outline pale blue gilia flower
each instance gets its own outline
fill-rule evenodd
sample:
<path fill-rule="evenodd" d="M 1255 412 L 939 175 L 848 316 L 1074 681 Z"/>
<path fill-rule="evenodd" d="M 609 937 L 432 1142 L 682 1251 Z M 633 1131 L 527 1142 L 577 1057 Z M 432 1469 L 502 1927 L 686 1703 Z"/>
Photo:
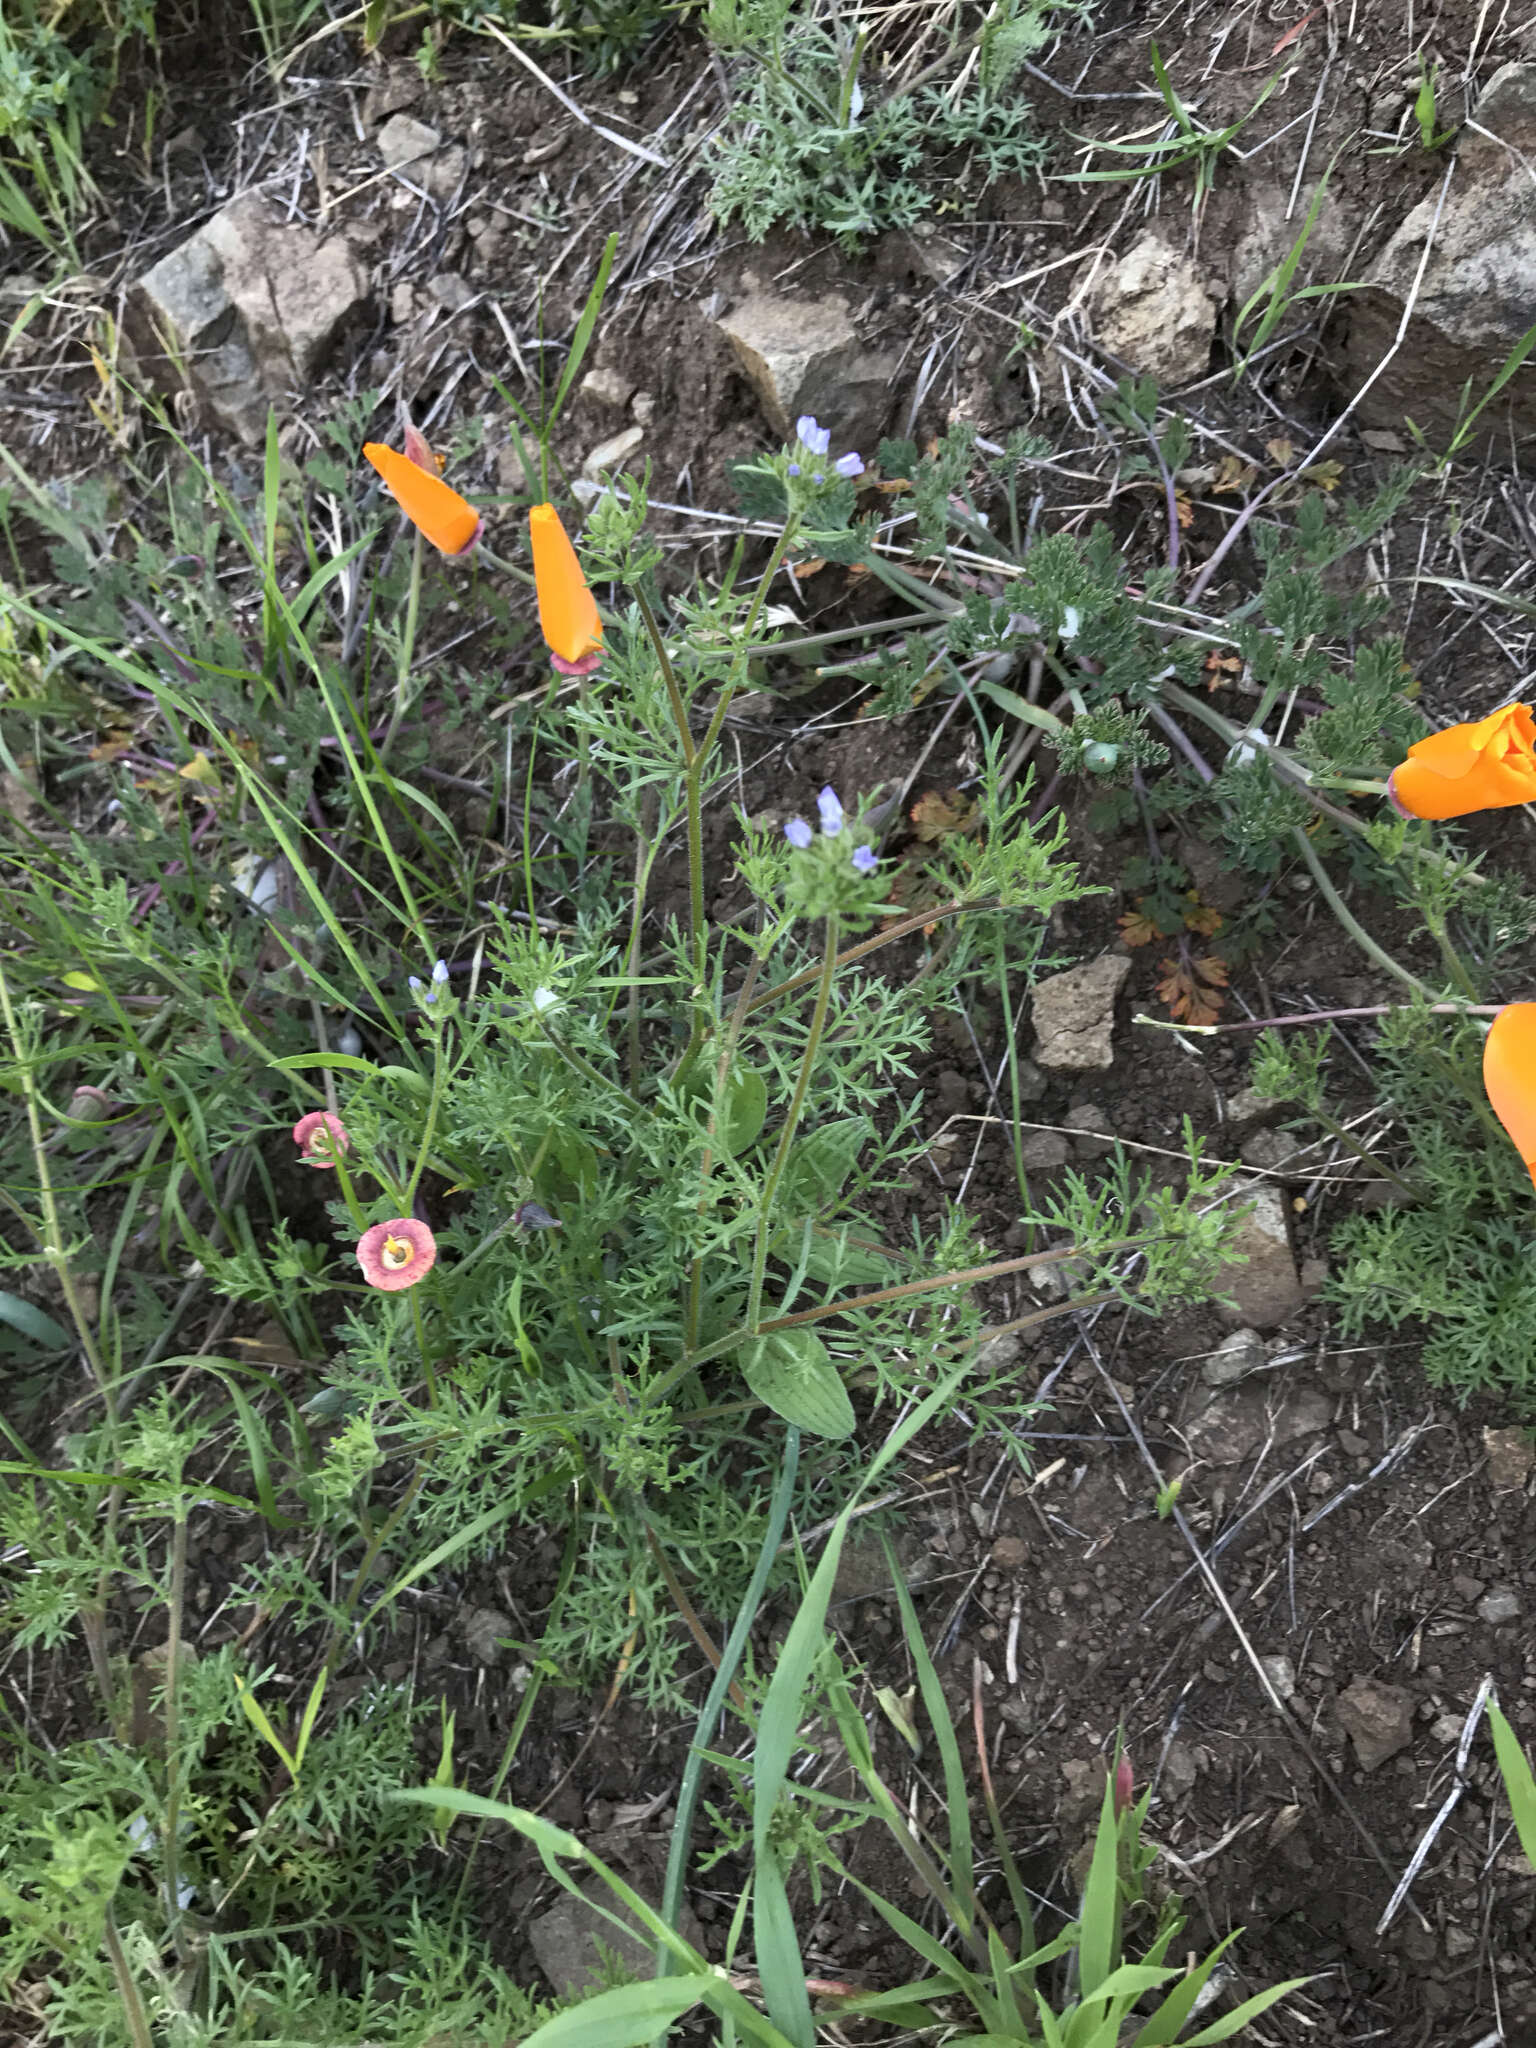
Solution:
<path fill-rule="evenodd" d="M 845 478 L 851 479 L 862 474 L 865 466 L 857 453 L 850 452 L 837 459 L 833 466 L 836 473 Z"/>
<path fill-rule="evenodd" d="M 871 847 L 861 846 L 852 853 L 852 863 L 856 870 L 862 874 L 871 873 L 878 865 L 878 856 Z"/>
<path fill-rule="evenodd" d="M 796 817 L 788 821 L 784 828 L 785 835 L 793 847 L 803 850 L 811 845 L 813 838 L 812 829 L 804 819 Z"/>
<path fill-rule="evenodd" d="M 825 785 L 818 796 L 817 803 L 822 832 L 832 837 L 842 830 L 844 822 L 844 811 L 836 793 L 830 785 Z"/>
<path fill-rule="evenodd" d="M 813 415 L 801 415 L 796 423 L 797 440 L 813 455 L 826 455 L 830 445 L 830 429 L 821 427 Z"/>

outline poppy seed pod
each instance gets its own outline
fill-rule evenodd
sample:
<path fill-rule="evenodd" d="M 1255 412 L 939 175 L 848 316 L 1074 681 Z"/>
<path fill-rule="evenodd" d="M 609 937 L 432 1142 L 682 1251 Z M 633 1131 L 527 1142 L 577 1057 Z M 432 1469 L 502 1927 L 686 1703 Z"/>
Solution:
<path fill-rule="evenodd" d="M 1388 780 L 1388 796 L 1398 811 L 1419 819 L 1445 820 L 1485 809 L 1507 807 L 1536 801 L 1536 724 L 1529 705 L 1518 703 L 1502 708 L 1479 722 L 1455 724 L 1415 744 Z"/>

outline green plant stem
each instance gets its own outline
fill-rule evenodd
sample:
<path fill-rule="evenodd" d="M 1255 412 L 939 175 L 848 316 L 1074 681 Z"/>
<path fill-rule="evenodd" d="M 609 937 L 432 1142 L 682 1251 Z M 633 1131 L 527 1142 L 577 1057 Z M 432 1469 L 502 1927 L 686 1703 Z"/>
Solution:
<path fill-rule="evenodd" d="M 999 1278 L 1015 1272 L 1082 1256 L 1082 1247 L 1074 1245 L 1043 1253 L 1030 1253 L 846 1297 L 812 1308 L 738 1327 L 700 1351 L 687 1354 L 646 1390 L 641 1405 L 646 1407 L 663 1398 L 685 1374 L 734 1351 L 751 1338 L 902 1299 Z M 992 1331 L 992 1335 L 1037 1324 L 1093 1303 L 1081 1299 L 1065 1302 Z M 1112 1241 L 1095 1249 L 1098 1255 L 1141 1248 L 1163 1240 L 1161 1234 L 1142 1234 Z M 1091 1300 L 1115 1298 L 1107 1294 Z"/>
<path fill-rule="evenodd" d="M 179 1828 L 182 1788 L 180 1745 L 180 1658 L 185 1605 L 188 1523 L 185 1499 L 178 1498 L 172 1529 L 171 1567 L 163 1706 L 166 1767 L 166 1789 L 162 1843 L 167 1926 L 178 1957 L 184 1968 L 192 1958 L 184 1933 L 179 1898 Z"/>
<path fill-rule="evenodd" d="M 1415 993 L 1433 1001 L 1433 992 L 1383 948 L 1361 925 L 1348 908 L 1324 867 L 1307 835 L 1298 828 L 1292 828 L 1291 837 L 1338 922 L 1365 952 Z"/>
<path fill-rule="evenodd" d="M 449 1065 L 443 1034 L 449 1026 L 440 1025 L 434 1040 L 434 1066 L 432 1087 L 422 1139 L 413 1171 L 401 1198 L 402 1215 L 409 1214 L 429 1157 L 440 1113 Z"/>
<path fill-rule="evenodd" d="M 686 766 L 691 766 L 697 750 L 688 723 L 687 711 L 661 630 L 646 592 L 638 584 L 633 587 L 633 594 L 665 684 L 675 727 Z"/>
<path fill-rule="evenodd" d="M 418 1289 L 412 1287 L 409 1291 L 415 1333 L 420 1357 L 427 1386 L 429 1406 L 435 1409 L 439 1404 L 438 1388 L 427 1342 Z"/>
<path fill-rule="evenodd" d="M 368 1225 L 343 1157 L 341 1146 L 336 1146 L 333 1163 L 342 1197 L 350 1217 L 360 1236 L 366 1231 Z"/>
<path fill-rule="evenodd" d="M 1421 1191 L 1403 1178 L 1399 1173 L 1360 1142 L 1348 1128 L 1320 1107 L 1308 1107 L 1307 1114 L 1347 1148 L 1374 1173 L 1391 1181 L 1407 1196 L 1415 1200 L 1419 1199 Z"/>
<path fill-rule="evenodd" d="M 757 1613 L 787 1520 L 797 1473 L 800 1431 L 792 1424 L 786 1430 L 780 1470 L 755 1568 L 697 1723 L 678 1794 L 661 1905 L 662 1918 L 676 1930 L 681 1907 L 693 1824 L 707 1752 Z M 657 1945 L 654 1975 L 664 1977 L 672 1973 L 672 1956 L 664 1944 Z"/>
<path fill-rule="evenodd" d="M 749 1333 L 756 1333 L 760 1317 L 772 1208 L 797 1128 L 824 1031 L 837 964 L 838 917 L 834 911 L 826 919 L 822 963 L 813 1012 L 798 1067 L 795 1084 L 774 1155 L 760 1195 L 746 1323 Z"/>
<path fill-rule="evenodd" d="M 495 1802 L 501 1795 L 549 1668 L 542 1656 L 536 1658 L 487 1798 Z M 582 1521 L 578 1509 L 573 1506 L 571 1523 L 553 1597 L 550 1604 L 544 1635 L 548 1637 L 560 1616 L 574 1570 Z M 462 1914 L 465 1896 L 488 1821 L 483 1815 L 473 1835 L 451 1912 L 450 1924 L 455 1924 Z"/>
<path fill-rule="evenodd" d="M 0 960 L 0 1005 L 24 1103 L 44 1225 L 42 1256 L 56 1276 L 88 1364 L 101 1393 L 108 1418 L 115 1423 L 117 1406 L 90 1322 L 84 1310 L 65 1249 L 44 1140 L 35 1075 L 21 1036 L 4 967 Z"/>
<path fill-rule="evenodd" d="M 1030 1206 L 1030 1194 L 1023 1154 L 1022 1131 L 1022 1099 L 1016 1038 L 1017 1032 L 1010 990 L 1006 949 L 999 937 L 996 956 L 999 988 L 1010 1082 L 1011 1138 L 1016 1178 L 1022 1204 L 1027 1214 Z M 1027 1224 L 1026 1250 L 1032 1245 L 1034 1240 L 1033 1225 Z"/>
<path fill-rule="evenodd" d="M 541 1016 L 536 1019 L 545 1038 L 562 1061 L 593 1084 L 617 1094 L 633 1111 L 642 1111 L 643 1103 L 620 1083 L 603 1074 L 581 1055 L 558 1039 Z"/>
<path fill-rule="evenodd" d="M 402 628 L 395 692 L 388 723 L 377 753 L 381 761 L 387 754 L 395 738 L 405 710 L 410 680 L 418 622 L 425 542 L 420 530 L 415 530 L 404 621 Z"/>
<path fill-rule="evenodd" d="M 970 910 L 981 911 L 1002 907 L 996 897 L 968 899 L 959 898 L 930 910 L 920 911 L 892 922 L 870 937 L 851 946 L 838 957 L 837 966 L 840 970 L 893 943 Z M 813 966 L 753 997 L 747 1007 L 749 1014 L 797 992 L 817 979 L 821 969 Z"/>
<path fill-rule="evenodd" d="M 123 2008 L 133 2048 L 155 2048 L 154 2039 L 140 1990 L 131 1972 L 112 1913 L 112 1906 L 109 1900 L 103 1923 L 103 1941 Z"/>
<path fill-rule="evenodd" d="M 691 926 L 694 947 L 696 976 L 701 986 L 706 980 L 707 942 L 702 824 L 704 771 L 718 739 L 731 701 L 746 673 L 748 660 L 744 643 L 749 643 L 770 589 L 791 544 L 798 525 L 798 513 L 791 513 L 778 537 L 753 594 L 729 668 L 705 734 L 686 761 L 685 778 Z M 701 1030 L 696 1018 L 688 1050 L 695 1049 Z"/>

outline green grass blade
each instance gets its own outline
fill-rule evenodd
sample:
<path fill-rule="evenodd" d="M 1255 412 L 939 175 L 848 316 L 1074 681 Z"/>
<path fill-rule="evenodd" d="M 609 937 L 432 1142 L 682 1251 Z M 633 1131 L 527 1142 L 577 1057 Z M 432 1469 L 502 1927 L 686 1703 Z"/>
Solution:
<path fill-rule="evenodd" d="M 1214 2048 L 1214 2044 L 1227 2041 L 1283 1998 L 1303 1988 L 1313 1980 L 1309 1976 L 1285 1981 L 1245 2001 L 1233 2011 L 1181 2044 L 1181 2048 Z"/>
<path fill-rule="evenodd" d="M 0 1319 L 36 1344 L 48 1350 L 67 1350 L 74 1340 L 53 1318 L 20 1297 L 8 1291 L 0 1290 Z"/>
<path fill-rule="evenodd" d="M 1536 1868 L 1536 1777 L 1513 1729 L 1496 1702 L 1489 1700 L 1487 1711 L 1497 1757 L 1522 1851 L 1528 1861 Z"/>
<path fill-rule="evenodd" d="M 542 433 L 546 441 L 558 418 L 565 400 L 579 372 L 596 327 L 619 242 L 619 236 L 616 230 L 608 238 L 582 314 L 579 319 Z"/>
<path fill-rule="evenodd" d="M 753 1575 L 721 1657 L 721 1661 L 697 1724 L 681 1782 L 670 1843 L 661 1910 L 663 1919 L 675 1929 L 680 1913 L 692 1828 L 708 1748 L 764 1592 L 788 1516 L 798 1467 L 799 1431 L 791 1426 L 786 1431 L 780 1471 Z M 655 1962 L 658 1977 L 669 1973 L 671 1952 L 659 1945 Z"/>
<path fill-rule="evenodd" d="M 1081 1996 L 1089 1998 L 1108 1977 L 1118 1951 L 1119 1896 L 1118 1855 L 1119 1830 L 1114 1807 L 1114 1780 L 1112 1770 L 1107 1774 L 1088 1878 L 1084 1888 L 1079 1949 Z"/>
<path fill-rule="evenodd" d="M 675 1978 L 667 1981 L 647 1980 L 605 1991 L 552 2018 L 526 2037 L 522 2048 L 642 2048 L 655 2037 L 658 2027 L 667 2027 L 702 2000 L 702 1988 L 695 1979 Z"/>
<path fill-rule="evenodd" d="M 467 1548 L 514 1512 L 515 1502 L 507 1501 L 486 1510 L 464 1525 L 396 1579 L 369 1609 L 363 1623 L 364 1627 L 378 1616 L 401 1592 L 420 1579 L 431 1575 L 451 1558 Z"/>
<path fill-rule="evenodd" d="M 915 1667 L 925 1707 L 939 1750 L 944 1781 L 949 1835 L 950 1886 L 969 1914 L 969 1924 L 960 1930 L 968 1935 L 976 1917 L 974 1861 L 968 1787 L 959 1747 L 943 1689 L 924 1640 L 913 1603 L 892 1545 L 882 1532 L 881 1539 L 896 1595 L 907 1646 Z"/>

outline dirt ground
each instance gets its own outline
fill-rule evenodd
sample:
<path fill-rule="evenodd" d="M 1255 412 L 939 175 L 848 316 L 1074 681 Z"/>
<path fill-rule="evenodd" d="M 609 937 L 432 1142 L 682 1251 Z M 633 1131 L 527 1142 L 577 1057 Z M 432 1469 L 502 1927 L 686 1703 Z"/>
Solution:
<path fill-rule="evenodd" d="M 1255 2042 L 1458 2048 L 1536 2041 L 1536 1881 L 1515 1850 L 1484 1737 L 1458 1766 L 1461 1730 L 1487 1677 L 1529 1743 L 1536 1728 L 1536 1517 L 1528 1452 L 1496 1409 L 1457 1411 L 1423 1382 L 1409 1338 L 1340 1344 L 1319 1302 L 1261 1336 L 1263 1365 L 1238 1386 L 1212 1387 L 1208 1369 L 1232 1322 L 1215 1308 L 1154 1323 L 1114 1308 L 1052 1323 L 1010 1344 L 1019 1388 L 1040 1402 L 1027 1427 L 1031 1477 L 1005 1443 L 928 1442 L 893 1518 L 968 1755 L 980 1738 L 1031 1879 L 1058 1901 L 1097 1798 L 1094 1771 L 1121 1726 L 1199 1945 L 1237 1926 L 1240 1988 L 1311 1972 L 1309 1990 L 1252 2031 Z M 1057 439 L 1039 514 L 1046 527 L 1106 518 L 1154 563 L 1164 539 L 1143 494 L 1117 488 L 1096 401 L 1112 378 L 1086 314 L 1091 266 L 1124 249 L 1151 216 L 1198 247 L 1231 310 L 1291 192 L 1363 128 L 1391 138 L 1408 118 L 1421 42 L 1441 60 L 1453 119 L 1503 61 L 1536 54 L 1536 28 L 1498 0 L 1393 0 L 1227 5 L 1100 0 L 1092 29 L 1070 28 L 1026 80 L 1054 174 L 942 217 L 943 261 L 896 237 L 855 258 L 782 235 L 756 247 L 709 221 L 699 154 L 724 117 L 723 78 L 689 27 L 670 29 L 629 76 L 598 86 L 545 55 L 577 112 L 492 41 L 454 38 L 427 84 L 403 43 L 368 61 L 341 35 L 305 50 L 281 89 L 168 44 L 176 114 L 147 163 L 131 132 L 113 143 L 106 209 L 82 248 L 88 267 L 0 361 L 7 442 L 33 473 L 68 482 L 112 467 L 85 342 L 131 281 L 235 192 L 262 184 L 367 248 L 375 285 L 373 324 L 295 408 L 288 435 L 303 448 L 338 397 L 372 387 L 431 431 L 503 414 L 493 380 L 528 391 L 543 333 L 568 336 L 606 233 L 622 237 L 597 358 L 653 397 L 644 444 L 668 549 L 708 573 L 727 544 L 728 467 L 772 438 L 715 318 L 757 280 L 785 293 L 846 292 L 867 339 L 896 355 L 883 430 L 924 434 L 962 416 L 990 436 L 1027 423 Z M 1521 570 L 1536 523 L 1530 482 L 1506 460 L 1424 485 L 1368 556 L 1430 703 L 1451 714 L 1528 673 L 1530 639 L 1421 581 L 1435 573 L 1498 584 Z M 643 1869 L 663 1838 L 687 1730 L 562 1694 L 536 1713 L 507 1791 Z M 847 800 L 881 786 L 951 787 L 976 765 L 938 706 L 864 723 L 847 691 L 826 686 L 754 704 L 733 726 L 747 808 L 831 780 Z M 1112 1070 L 1083 1087 L 1051 1079 L 1031 1114 L 1046 1132 L 1073 1126 L 1086 1104 L 1127 1144 L 1177 1149 L 1186 1115 L 1225 1158 L 1256 1137 L 1227 1119 L 1248 1055 L 1129 1023 L 1156 1005 L 1154 961 L 1135 955 Z M 1001 1020 L 985 1010 L 943 1022 L 922 1087 L 935 1147 L 910 1199 L 928 1221 L 962 1197 L 990 1242 L 1015 1248 L 1017 1200 L 1003 1127 L 989 1118 Z M 462 1764 L 492 1773 L 519 1702 L 507 1670 L 471 1653 L 462 1617 L 512 1607 L 531 1633 L 557 1558 L 534 1530 L 496 1574 L 425 1597 L 396 1663 L 458 1706 Z M 1201 453 L 1235 449 L 1263 470 L 1267 440 L 1316 436 L 1347 392 L 1349 308 L 1330 302 L 1237 387 L 1222 324 L 1207 375 L 1182 396 Z M 1129 186 L 1074 186 L 1075 136 L 1110 138 L 1151 122 L 1149 43 L 1208 122 L 1237 118 L 1277 67 L 1285 73 L 1194 221 L 1187 177 Z M 1279 937 L 1234 974 L 1230 1016 L 1381 1001 L 1382 979 L 1286 877 Z M 1424 152 L 1344 158 L 1332 257 L 1357 275 L 1438 175 Z M 871 1686 L 911 1683 L 876 1552 L 856 1544 L 833 1618 Z M 1361 1195 L 1347 1159 L 1280 1148 L 1268 1170 L 1292 1202 L 1299 1255 L 1325 1260 L 1330 1227 Z M 830 1893 L 813 1923 L 806 1961 L 821 1976 L 877 1986 L 904 1966 L 855 1895 Z M 406 109 L 467 150 L 460 189 L 439 201 L 380 175 L 373 135 Z M 1072 907 L 1054 936 L 1067 957 L 1117 944 L 1119 845 L 1071 812 L 1071 851 L 1108 893 Z M 493 1849 L 481 1893 L 512 1964 L 536 1974 L 519 1930 L 551 1894 L 536 1860 Z M 811 621 L 844 615 L 861 593 L 836 569 L 782 592 Z M 743 1873 L 728 1858 L 692 1896 L 708 1941 L 721 1938 Z M 612 410 L 582 397 L 565 420 L 560 454 L 572 467 L 618 423 Z M 456 480 L 471 492 L 517 489 L 497 430 Z M 876 1738 L 889 1777 L 930 1813 L 937 1795 L 882 1724 Z M 1335 452 L 1362 493 L 1393 455 L 1350 429 Z M 922 1911 L 877 1838 L 849 1850 L 860 1873 Z M 233 1541 L 213 1528 L 195 1552 L 216 1615 Z M 1186 544 L 1201 561 L 1231 515 L 1213 500 L 1194 505 Z M 1023 1277 L 986 1304 L 998 1322 L 1038 1304 Z M 1387 1755 L 1362 1766 L 1360 1718 L 1387 1729 Z M 1401 1876 L 1439 1825 L 1414 1885 L 1388 1915 Z M 1182 1476 L 1179 1516 L 1157 1516 L 1158 1485 Z M 209 440 L 213 463 L 236 475 L 251 457 Z M 596 122 L 666 160 L 666 170 L 601 135 Z M 1502 852 L 1536 860 L 1526 819 Z M 1047 345 L 1012 355 L 1021 320 Z M 12 250 L 8 301 L 29 286 Z"/>

